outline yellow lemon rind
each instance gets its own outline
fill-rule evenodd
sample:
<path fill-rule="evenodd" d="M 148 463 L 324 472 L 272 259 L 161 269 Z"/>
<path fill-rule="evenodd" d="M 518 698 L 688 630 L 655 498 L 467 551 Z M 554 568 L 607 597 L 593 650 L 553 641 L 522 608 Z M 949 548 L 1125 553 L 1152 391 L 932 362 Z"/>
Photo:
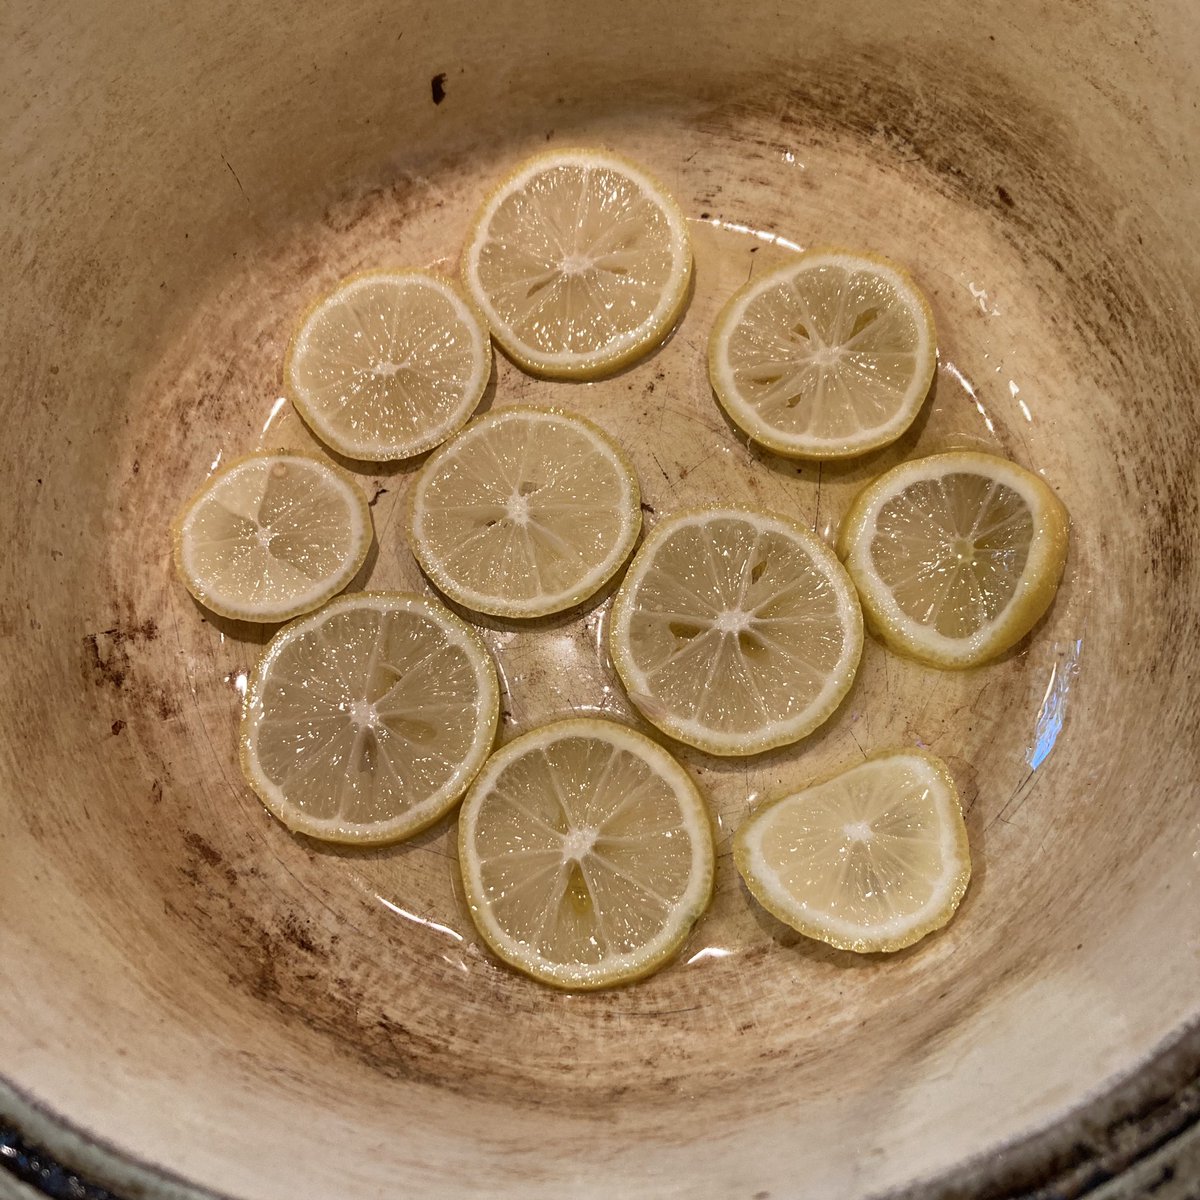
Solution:
<path fill-rule="evenodd" d="M 542 152 L 525 159 L 493 189 L 478 211 L 463 250 L 460 271 L 463 284 L 501 349 L 523 372 L 542 378 L 568 380 L 590 380 L 610 376 L 646 356 L 665 339 L 680 319 L 688 299 L 694 262 L 685 216 L 669 191 L 641 166 L 620 155 L 602 148 L 581 146 Z M 472 264 L 486 238 L 486 224 L 500 201 L 531 175 L 560 161 L 594 160 L 614 168 L 634 178 L 657 203 L 666 216 L 679 249 L 680 269 L 665 294 L 666 301 L 636 339 L 616 350 L 585 355 L 547 355 L 533 349 L 513 336 L 473 275 Z"/>
<path fill-rule="evenodd" d="M 239 736 L 239 760 L 244 778 L 269 812 L 291 831 L 328 843 L 363 846 L 389 844 L 411 837 L 437 822 L 457 805 L 484 764 L 494 744 L 499 723 L 499 682 L 493 658 L 475 629 L 439 603 L 411 592 L 373 591 L 337 598 L 324 608 L 279 630 L 266 646 L 249 675 L 242 706 Z M 480 689 L 481 718 L 477 738 L 457 786 L 448 789 L 437 803 L 424 802 L 393 822 L 365 825 L 310 819 L 281 796 L 273 784 L 263 778 L 255 760 L 256 725 L 262 686 L 278 651 L 290 640 L 342 609 L 371 606 L 422 612 L 443 629 L 453 631 L 471 659 Z"/>
<path fill-rule="evenodd" d="M 950 451 L 899 464 L 865 487 L 852 503 L 838 535 L 838 553 L 858 589 L 868 628 L 895 652 L 942 669 L 968 669 L 992 661 L 1020 642 L 1047 612 L 1055 598 L 1067 558 L 1070 520 L 1065 506 L 1041 478 L 1007 459 L 976 451 Z M 899 490 L 896 479 L 914 482 L 924 477 L 918 471 L 929 463 L 944 469 L 938 473 L 973 472 L 1010 484 L 1029 502 L 1034 524 L 1034 535 L 1016 594 L 992 624 L 965 639 L 950 639 L 922 627 L 903 614 L 869 564 L 870 534 L 879 506 Z"/>
<path fill-rule="evenodd" d="M 783 514 L 746 506 L 724 505 L 718 507 L 689 509 L 674 513 L 651 530 L 634 556 L 614 600 L 610 615 L 609 652 L 625 691 L 644 719 L 670 738 L 708 753 L 722 757 L 749 756 L 798 742 L 826 722 L 838 708 L 853 684 L 863 646 L 863 618 L 856 590 L 834 552 L 810 531 Z M 670 534 L 683 525 L 726 516 L 773 523 L 798 540 L 820 566 L 838 598 L 845 639 L 842 657 L 833 673 L 838 678 L 823 702 L 787 724 L 781 723 L 757 735 L 719 735 L 696 722 L 677 719 L 642 688 L 639 670 L 626 643 L 628 625 L 633 616 L 633 589 L 652 563 L 655 553 Z"/>
<path fill-rule="evenodd" d="M 263 624 L 281 623 L 315 611 L 350 584 L 361 569 L 370 549 L 374 534 L 368 501 L 349 473 L 317 456 L 303 451 L 279 450 L 253 452 L 233 460 L 210 477 L 188 500 L 171 523 L 172 558 L 176 571 L 188 591 L 203 607 L 223 618 Z M 333 477 L 345 488 L 353 523 L 358 522 L 360 535 L 354 554 L 346 560 L 344 567 L 331 578 L 327 587 L 299 604 L 270 609 L 235 604 L 223 599 L 197 579 L 186 567 L 186 521 L 218 481 L 252 461 L 261 459 L 298 459 L 318 467 Z"/>
<path fill-rule="evenodd" d="M 718 403 L 733 424 L 752 441 L 783 457 L 814 461 L 835 461 L 855 458 L 893 443 L 911 426 L 926 401 L 937 367 L 937 331 L 929 301 L 906 269 L 879 255 L 832 246 L 811 248 L 767 276 L 750 281 L 730 297 L 718 315 L 709 338 L 707 355 L 709 380 Z M 918 314 L 925 329 L 926 360 L 915 377 L 905 401 L 889 421 L 852 439 L 828 440 L 810 437 L 787 437 L 762 420 L 739 398 L 724 357 L 724 347 L 748 303 L 777 282 L 823 259 L 868 264 L 893 276 L 895 282 L 911 301 L 911 310 Z"/>
<path fill-rule="evenodd" d="M 786 925 L 807 937 L 824 942 L 838 949 L 858 953 L 890 953 L 909 947 L 950 922 L 965 895 L 971 876 L 970 848 L 959 795 L 952 776 L 942 760 L 929 752 L 907 748 L 881 751 L 870 756 L 867 761 L 875 762 L 897 757 L 918 759 L 924 763 L 949 797 L 949 817 L 958 866 L 947 886 L 947 898 L 935 911 L 900 934 L 889 937 L 872 936 L 868 933 L 853 937 L 831 931 L 827 926 L 807 916 L 802 908 L 781 898 L 778 890 L 766 880 L 755 861 L 753 838 L 771 818 L 771 811 L 848 772 L 838 771 L 806 785 L 803 789 L 769 801 L 757 808 L 739 826 L 734 836 L 733 855 L 736 867 L 748 889 L 761 906 Z"/>
<path fill-rule="evenodd" d="M 408 500 L 407 525 L 412 553 L 426 576 L 445 597 L 472 611 L 508 619 L 533 619 L 566 611 L 579 606 L 606 586 L 627 562 L 641 532 L 641 494 L 636 471 L 623 448 L 597 425 L 576 413 L 561 408 L 525 404 L 501 407 L 475 420 L 436 451 L 417 473 Z M 431 550 L 421 526 L 421 505 L 425 487 L 445 464 L 452 461 L 461 439 L 510 418 L 515 414 L 530 414 L 543 418 L 556 418 L 583 428 L 611 458 L 625 482 L 626 492 L 620 505 L 626 519 L 622 536 L 598 569 L 567 591 L 525 602 L 510 601 L 498 593 L 484 593 L 463 586 L 452 577 Z"/>
<path fill-rule="evenodd" d="M 664 747 L 640 732 L 615 722 L 593 718 L 574 718 L 539 727 L 509 742 L 490 758 L 468 791 L 458 818 L 458 854 L 469 914 L 485 943 L 498 958 L 540 982 L 562 990 L 587 991 L 619 986 L 639 980 L 662 968 L 676 956 L 711 900 L 715 876 L 715 854 L 711 813 L 693 779 Z M 538 956 L 521 952 L 519 946 L 488 921 L 486 900 L 471 865 L 477 860 L 471 842 L 474 821 L 492 783 L 506 766 L 534 747 L 569 736 L 596 737 L 613 745 L 623 741 L 625 749 L 633 747 L 655 767 L 661 767 L 692 820 L 691 834 L 700 841 L 694 846 L 693 865 L 699 857 L 699 874 L 693 876 L 686 903 L 681 900 L 671 929 L 650 952 L 625 956 L 616 968 L 587 967 L 577 971 L 543 962 Z"/>
<path fill-rule="evenodd" d="M 284 392 L 312 434 L 337 454 L 356 462 L 393 462 L 415 457 L 440 444 L 463 427 L 479 405 L 492 373 L 492 359 L 488 325 L 469 295 L 464 295 L 458 281 L 428 271 L 412 268 L 390 269 L 381 268 L 356 272 L 339 280 L 336 286 L 316 298 L 306 309 L 296 324 L 285 355 L 283 370 Z M 480 366 L 471 387 L 466 389 L 451 418 L 424 433 L 403 443 L 355 442 L 343 437 L 327 423 L 294 382 L 293 365 L 301 338 L 315 315 L 346 290 L 359 283 L 379 279 L 416 281 L 432 288 L 459 307 L 459 316 L 477 341 L 480 354 Z"/>

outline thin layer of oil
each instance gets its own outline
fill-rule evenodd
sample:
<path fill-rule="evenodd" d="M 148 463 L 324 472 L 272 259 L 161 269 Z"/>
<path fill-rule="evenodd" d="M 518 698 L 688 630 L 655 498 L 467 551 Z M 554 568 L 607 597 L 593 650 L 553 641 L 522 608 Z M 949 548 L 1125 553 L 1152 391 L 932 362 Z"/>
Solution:
<path fill-rule="evenodd" d="M 983 448 L 1043 471 L 1055 404 L 1082 385 L 1071 373 L 1068 353 L 1049 342 L 1022 342 L 1016 317 L 1042 302 L 1037 286 L 981 215 L 930 192 L 913 203 L 911 178 L 887 161 L 841 160 L 835 147 L 782 149 L 716 195 L 709 181 L 688 166 L 706 134 L 689 130 L 676 163 L 649 162 L 690 214 L 695 258 L 694 290 L 684 317 L 662 347 L 615 377 L 584 384 L 534 381 L 500 356 L 481 408 L 524 402 L 562 406 L 595 420 L 625 448 L 639 473 L 646 527 L 677 510 L 732 501 L 787 513 L 831 543 L 857 489 L 899 460 L 954 447 Z M 857 683 L 827 725 L 795 746 L 747 760 L 722 760 L 670 744 L 711 802 L 717 836 L 718 874 L 714 902 L 669 972 L 689 967 L 726 972 L 766 942 L 796 941 L 757 909 L 737 878 L 730 856 L 731 833 L 759 800 L 785 794 L 886 747 L 918 745 L 943 755 L 956 773 L 974 835 L 1011 810 L 1034 773 L 1045 768 L 1064 726 L 1068 689 L 1079 673 L 1083 598 L 1073 594 L 1068 577 L 1063 596 L 1031 640 L 984 672 L 939 675 L 868 643 Z M 745 281 L 808 247 L 831 244 L 879 252 L 907 265 L 931 299 L 939 334 L 939 365 L 934 387 L 914 425 L 895 445 L 847 463 L 786 461 L 753 445 L 723 417 L 708 385 L 704 350 L 716 312 Z M 314 442 L 278 388 L 279 363 L 290 326 L 309 299 L 342 274 L 372 266 L 420 266 L 450 275 L 474 205 L 505 165 L 485 162 L 476 170 L 404 181 L 404 256 L 397 250 L 397 189 L 381 189 L 354 200 L 355 222 L 333 221 L 306 236 L 299 282 L 293 273 L 302 248 L 286 248 L 258 276 L 265 309 L 240 400 L 244 407 L 200 453 L 211 468 L 256 446 L 314 449 Z M 497 661 L 502 685 L 502 740 L 561 716 L 592 714 L 644 726 L 622 691 L 606 651 L 612 586 L 580 610 L 533 622 L 505 621 L 456 610 L 477 624 Z M 452 972 L 504 971 L 480 946 L 463 904 L 452 817 L 407 843 L 374 851 L 325 856 L 329 870 L 344 870 Z M 379 548 L 361 585 L 429 591 L 401 533 L 410 477 L 418 462 L 381 465 L 350 464 L 372 502 Z M 229 640 L 230 679 L 242 677 L 251 649 Z M 953 252 L 956 244 L 987 248 L 988 258 L 967 265 Z M 204 319 L 231 325 L 214 304 Z M 638 158 L 636 133 L 621 148 Z"/>

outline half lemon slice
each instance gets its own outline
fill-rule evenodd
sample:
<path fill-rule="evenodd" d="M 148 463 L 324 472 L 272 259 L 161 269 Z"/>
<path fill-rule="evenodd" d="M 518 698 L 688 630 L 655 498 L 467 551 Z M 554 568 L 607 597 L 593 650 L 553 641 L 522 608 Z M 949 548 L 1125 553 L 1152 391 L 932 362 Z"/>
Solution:
<path fill-rule="evenodd" d="M 1068 546 L 1069 519 L 1065 508 L 1041 478 L 1007 460 L 979 452 L 955 451 L 900 464 L 873 482 L 855 499 L 840 531 L 839 552 L 857 587 L 870 624 L 890 647 L 938 667 L 971 667 L 1000 655 L 1027 634 L 1051 605 L 1063 570 Z"/>
<path fill-rule="evenodd" d="M 970 855 L 958 795 L 946 766 L 931 754 L 901 750 L 878 756 L 833 778 L 758 809 L 739 828 L 734 838 L 734 860 L 751 893 L 769 912 L 799 932 L 845 950 L 861 952 L 895 951 L 910 945 L 949 921 L 965 892 L 970 876 Z"/>
<path fill-rule="evenodd" d="M 536 375 L 588 378 L 613 371 L 641 357 L 665 337 L 684 308 L 693 261 L 684 218 L 673 198 L 642 169 L 606 151 L 576 148 L 536 156 L 521 164 L 484 204 L 463 253 L 463 278 L 498 342 L 519 366 Z"/>
<path fill-rule="evenodd" d="M 479 403 L 491 373 L 490 340 L 478 316 L 449 282 L 419 271 L 379 272 L 350 277 L 308 312 L 292 340 L 284 367 L 285 387 L 302 418 L 323 442 L 345 456 L 365 462 L 409 458 L 432 448 L 462 426 Z"/>
<path fill-rule="evenodd" d="M 619 447 L 590 422 L 563 413 L 523 407 L 500 410 L 476 421 L 432 457 L 418 475 L 413 489 L 410 516 L 411 548 L 425 572 L 443 593 L 472 610 L 507 617 L 536 617 L 572 607 L 597 591 L 630 555 L 641 528 L 640 494 L 634 471 Z"/>
<path fill-rule="evenodd" d="M 713 830 L 705 804 L 687 773 L 665 750 L 637 732 L 608 721 L 578 718 L 549 725 L 515 739 L 490 758 L 468 795 L 459 816 L 459 857 L 470 913 L 486 943 L 505 961 L 543 982 L 564 988 L 597 989 L 637 979 L 661 967 L 679 948 L 711 897 L 714 873 Z"/>
<path fill-rule="evenodd" d="M 279 631 L 268 645 L 248 680 L 241 725 L 241 762 L 246 778 L 269 810 L 291 830 L 330 842 L 383 843 L 409 836 L 440 818 L 462 795 L 492 749 L 498 718 L 498 681 L 493 661 L 475 631 L 443 606 L 415 595 L 379 592 L 342 598 Z"/>
<path fill-rule="evenodd" d="M 753 754 L 800 739 L 830 717 L 852 684 L 862 648 L 862 616 L 853 586 L 831 551 L 811 533 L 782 516 L 732 507 L 681 514 L 658 524 L 638 552 L 614 601 L 610 638 L 611 655 L 631 700 L 652 724 L 676 739 L 717 755 Z"/>
<path fill-rule="evenodd" d="M 833 460 L 858 455 L 896 440 L 914 420 L 930 388 L 936 366 L 936 336 L 928 303 L 906 271 L 880 258 L 839 250 L 809 252 L 769 275 L 749 283 L 730 300 L 718 318 L 709 341 L 709 379 L 724 410 L 749 437 L 784 456 Z"/>
<path fill-rule="evenodd" d="M 209 609 L 225 617 L 256 622 L 281 622 L 316 608 L 350 584 L 366 558 L 373 537 L 368 501 L 345 474 L 305 454 L 271 453 L 243 457 L 212 477 L 185 507 L 172 526 L 175 567 L 192 595 Z"/>

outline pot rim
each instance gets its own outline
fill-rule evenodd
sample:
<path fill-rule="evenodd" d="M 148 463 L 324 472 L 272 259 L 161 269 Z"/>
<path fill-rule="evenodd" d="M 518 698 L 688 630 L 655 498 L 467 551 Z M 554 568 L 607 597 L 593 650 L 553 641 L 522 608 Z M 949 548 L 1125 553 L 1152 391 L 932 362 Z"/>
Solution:
<path fill-rule="evenodd" d="M 1200 1129 L 1200 1018 L 1165 1039 L 1145 1059 L 1105 1089 L 1083 1099 L 1056 1123 L 973 1157 L 930 1180 L 882 1194 L 877 1200 L 948 1200 L 968 1194 L 976 1200 L 1015 1200 L 1020 1196 L 1067 1195 L 1078 1198 L 1095 1192 L 1174 1140 Z M 18 1152 L 36 1156 L 42 1168 L 63 1171 L 82 1189 L 117 1188 L 107 1200 L 121 1200 L 120 1191 L 133 1187 L 154 1200 L 239 1200 L 234 1196 L 199 1184 L 85 1130 L 42 1103 L 0 1073 L 0 1136 L 0 1150 L 17 1141 Z M 0 1166 L 17 1175 L 13 1154 L 0 1152 Z"/>

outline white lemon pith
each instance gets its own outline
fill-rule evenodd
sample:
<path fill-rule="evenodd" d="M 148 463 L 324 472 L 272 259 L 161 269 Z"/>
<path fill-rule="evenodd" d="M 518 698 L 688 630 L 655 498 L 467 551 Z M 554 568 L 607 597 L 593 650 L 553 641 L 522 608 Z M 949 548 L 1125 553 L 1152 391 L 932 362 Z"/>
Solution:
<path fill-rule="evenodd" d="M 491 751 L 497 726 L 499 690 L 495 666 L 475 631 L 441 605 L 413 594 L 377 592 L 345 597 L 282 629 L 269 643 L 249 679 L 242 716 L 242 764 L 245 775 L 268 809 L 291 830 L 330 841 L 368 843 L 393 841 L 419 831 L 440 817 L 459 799 Z"/>
<path fill-rule="evenodd" d="M 936 339 L 929 305 L 905 271 L 878 258 L 837 250 L 810 252 L 765 277 L 750 282 L 730 300 L 716 321 L 709 343 L 709 377 L 719 401 L 733 421 L 750 437 L 782 455 L 820 459 L 845 458 L 878 448 L 899 437 L 914 420 L 928 392 L 936 366 Z"/>
<path fill-rule="evenodd" d="M 939 667 L 970 667 L 993 658 L 1013 646 L 1036 624 L 1053 600 L 1067 556 L 1069 521 L 1065 508 L 1041 478 L 1007 460 L 973 451 L 956 451 L 900 464 L 869 485 L 855 500 L 843 524 L 838 550 L 855 582 L 870 624 L 891 647 Z"/>
<path fill-rule="evenodd" d="M 364 562 L 371 543 L 372 527 L 366 499 L 348 476 L 305 454 L 267 454 L 248 455 L 212 477 L 182 511 L 173 528 L 174 555 L 178 572 L 194 597 L 218 615 L 254 622 L 279 622 L 312 610 L 348 585 Z"/>
<path fill-rule="evenodd" d="M 472 610 L 508 617 L 533 617 L 567 609 L 591 596 L 613 575 L 632 550 L 641 527 L 640 495 L 636 478 L 622 451 L 593 424 L 571 415 L 532 408 L 506 408 L 476 421 L 432 457 L 415 480 L 410 511 L 410 541 L 414 553 L 427 575 L 443 593 Z"/>
<path fill-rule="evenodd" d="M 459 857 L 470 913 L 486 943 L 504 960 L 545 983 L 567 988 L 599 988 L 629 981 L 656 970 L 674 954 L 709 901 L 713 885 L 714 859 L 711 824 L 705 804 L 687 773 L 666 751 L 639 733 L 606 720 L 580 719 L 555 723 L 517 738 L 490 758 L 465 800 L 459 818 Z"/>
<path fill-rule="evenodd" d="M 750 754 L 798 740 L 831 716 L 852 683 L 862 647 L 862 618 L 854 588 L 832 552 L 811 533 L 782 516 L 733 507 L 684 513 L 663 521 L 650 533 L 630 567 L 614 602 L 610 638 L 611 655 L 631 700 L 652 724 L 681 741 L 719 755 Z"/>
<path fill-rule="evenodd" d="M 822 783 L 765 806 L 751 814 L 736 832 L 734 852 L 736 864 L 752 894 L 770 913 L 802 933 L 842 949 L 863 952 L 893 951 L 908 946 L 949 921 L 965 892 L 970 876 L 970 855 L 958 794 L 946 766 L 932 755 L 912 750 L 883 754 Z"/>
<path fill-rule="evenodd" d="M 484 204 L 463 254 L 463 278 L 498 342 L 521 367 L 535 374 L 562 377 L 588 377 L 610 372 L 646 353 L 669 332 L 685 302 L 693 262 L 685 220 L 674 200 L 640 168 L 603 150 L 577 149 L 536 156 L 519 166 Z"/>
<path fill-rule="evenodd" d="M 408 458 L 432 448 L 462 426 L 479 403 L 491 373 L 491 341 L 478 315 L 448 281 L 419 271 L 379 272 L 352 276 L 310 310 L 292 340 L 283 372 L 287 390 L 300 415 L 321 440 L 343 455 L 366 462 Z"/>

